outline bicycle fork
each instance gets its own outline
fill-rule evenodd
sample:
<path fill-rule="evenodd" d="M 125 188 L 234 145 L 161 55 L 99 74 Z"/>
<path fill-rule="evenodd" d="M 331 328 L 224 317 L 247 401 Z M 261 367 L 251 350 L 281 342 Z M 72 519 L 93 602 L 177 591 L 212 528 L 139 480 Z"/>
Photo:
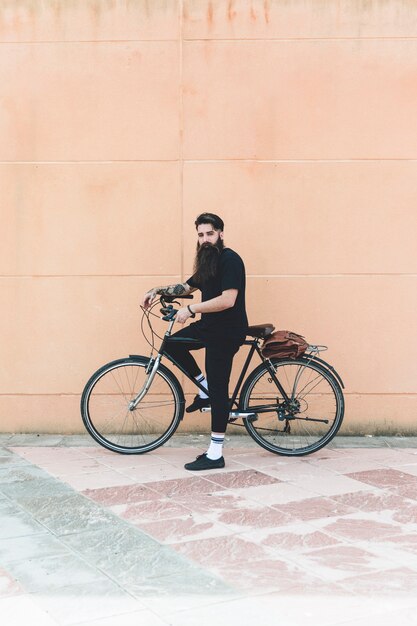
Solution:
<path fill-rule="evenodd" d="M 152 368 L 142 388 L 139 392 L 137 396 L 130 402 L 128 407 L 130 411 L 135 410 L 137 406 L 147 393 L 152 383 L 158 369 L 161 358 L 161 355 L 158 355 L 154 361 L 150 360 L 146 370 L 147 374 L 152 364 Z"/>
<path fill-rule="evenodd" d="M 139 392 L 137 396 L 129 403 L 129 410 L 131 411 L 135 410 L 137 406 L 147 393 L 154 379 L 160 363 L 162 357 L 162 353 L 165 343 L 166 339 L 170 336 L 172 328 L 174 324 L 175 320 L 172 320 L 165 334 L 164 338 L 157 356 L 154 360 L 150 359 L 149 363 L 146 369 L 146 373 L 148 376 L 142 388 Z"/>

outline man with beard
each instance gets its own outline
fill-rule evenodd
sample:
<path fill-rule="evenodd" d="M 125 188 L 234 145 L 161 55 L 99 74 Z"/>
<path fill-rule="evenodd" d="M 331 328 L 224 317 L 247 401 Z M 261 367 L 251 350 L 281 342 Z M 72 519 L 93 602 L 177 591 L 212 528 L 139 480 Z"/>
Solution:
<path fill-rule="evenodd" d="M 211 406 L 211 441 L 207 452 L 198 456 L 195 461 L 185 464 L 185 468 L 194 471 L 225 467 L 222 450 L 229 414 L 229 401 L 228 388 L 233 359 L 236 353 L 245 340 L 248 324 L 245 306 L 245 267 L 239 255 L 231 249 L 224 247 L 224 224 L 220 217 L 211 213 L 202 213 L 195 221 L 198 239 L 193 275 L 184 283 L 155 288 L 145 294 L 142 305 L 148 309 L 157 295 L 179 296 L 189 294 L 200 288 L 202 294 L 201 303 L 194 303 L 178 310 L 175 320 L 181 324 L 200 313 L 202 318 L 171 336 L 175 338 L 191 338 L 198 342 L 167 342 L 166 351 L 198 382 L 207 390 L 209 396 L 201 391 L 186 410 L 189 413 L 204 407 Z M 205 365 L 207 380 L 189 351 L 206 347 Z"/>

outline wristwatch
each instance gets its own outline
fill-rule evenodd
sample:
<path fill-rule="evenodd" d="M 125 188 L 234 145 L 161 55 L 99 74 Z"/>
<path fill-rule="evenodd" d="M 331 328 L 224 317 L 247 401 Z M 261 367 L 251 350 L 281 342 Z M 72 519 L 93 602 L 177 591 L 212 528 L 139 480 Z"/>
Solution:
<path fill-rule="evenodd" d="M 190 305 L 187 305 L 187 307 L 190 313 L 192 318 L 195 318 L 196 314 L 194 313 L 190 307 Z"/>

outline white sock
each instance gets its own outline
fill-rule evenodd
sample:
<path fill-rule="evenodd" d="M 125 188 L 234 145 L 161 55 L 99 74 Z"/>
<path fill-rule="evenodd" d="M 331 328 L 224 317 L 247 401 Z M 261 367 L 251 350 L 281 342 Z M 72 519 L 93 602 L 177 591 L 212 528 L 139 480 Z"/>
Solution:
<path fill-rule="evenodd" d="M 211 460 L 216 460 L 221 458 L 225 434 L 219 434 L 211 433 L 211 440 L 210 445 L 207 452 L 207 457 Z"/>
<path fill-rule="evenodd" d="M 200 374 L 194 378 L 200 384 L 207 390 L 208 389 L 208 385 L 206 380 L 203 374 L 200 371 Z M 208 395 L 201 390 L 199 390 L 199 397 L 203 399 L 207 399 Z"/>

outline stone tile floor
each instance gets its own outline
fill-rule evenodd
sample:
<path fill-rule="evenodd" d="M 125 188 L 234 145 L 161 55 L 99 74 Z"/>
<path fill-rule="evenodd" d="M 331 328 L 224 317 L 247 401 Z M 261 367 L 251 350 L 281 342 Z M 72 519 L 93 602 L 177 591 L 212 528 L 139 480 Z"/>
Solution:
<path fill-rule="evenodd" d="M 417 624 L 417 438 L 337 438 L 330 446 L 310 456 L 298 458 L 279 457 L 266 452 L 246 437 L 229 437 L 225 450 L 226 468 L 192 475 L 182 465 L 205 449 L 206 436 L 175 436 L 168 445 L 143 456 L 120 456 L 102 449 L 87 437 L 0 435 L 0 621 L 7 626 L 28 623 L 43 626 L 60 624 L 176 626 L 216 624 L 229 626 L 276 625 L 369 626 L 370 619 L 382 626 Z"/>

